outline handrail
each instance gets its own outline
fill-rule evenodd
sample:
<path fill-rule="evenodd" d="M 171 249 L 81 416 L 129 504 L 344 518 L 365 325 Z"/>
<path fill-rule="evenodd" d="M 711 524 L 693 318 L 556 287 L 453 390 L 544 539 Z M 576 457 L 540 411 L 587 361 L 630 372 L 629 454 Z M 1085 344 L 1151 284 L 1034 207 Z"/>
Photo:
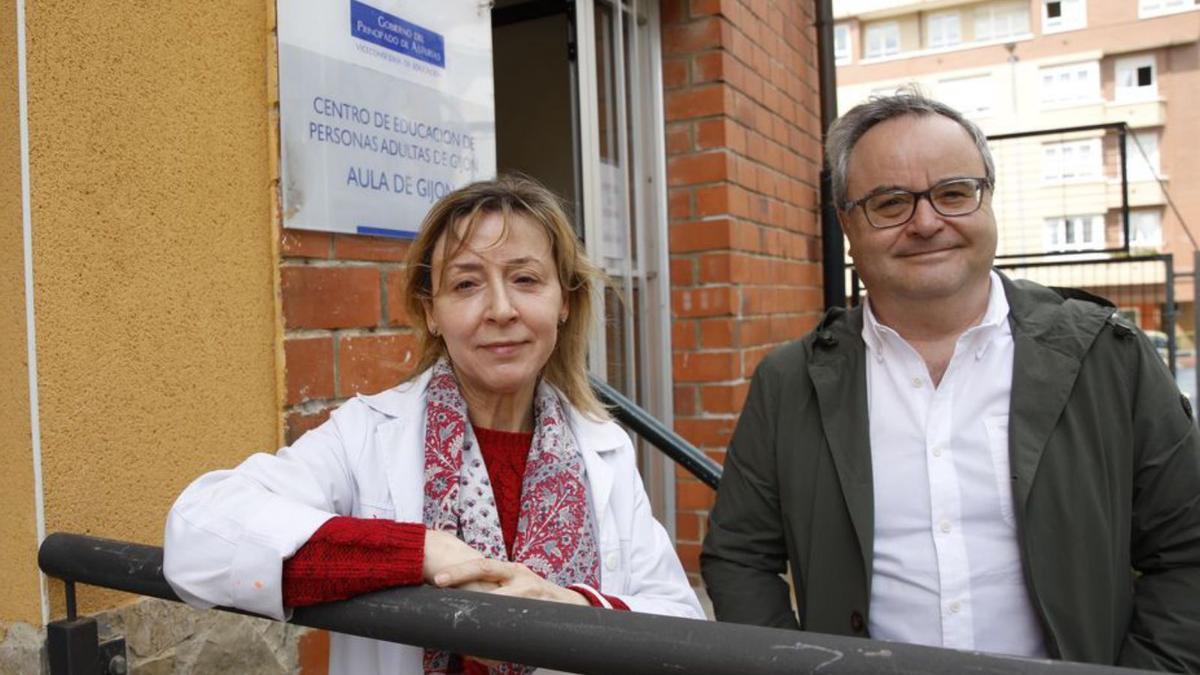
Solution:
<path fill-rule="evenodd" d="M 711 488 L 717 489 L 722 473 L 722 466 L 689 443 L 678 434 L 641 408 L 615 388 L 593 376 L 589 376 L 593 389 L 603 403 L 611 407 L 616 418 Z"/>
<path fill-rule="evenodd" d="M 1058 675 L 1126 673 L 1130 671 L 1113 667 L 1013 658 L 846 637 L 607 610 L 466 591 L 419 586 L 382 591 L 339 602 L 296 609 L 290 623 L 365 637 L 581 673 L 694 674 L 872 673 L 949 675 L 957 673 Z M 45 539 L 39 550 L 39 567 L 48 575 L 72 583 L 78 582 L 178 601 L 162 574 L 163 553 L 160 547 L 56 532 Z"/>

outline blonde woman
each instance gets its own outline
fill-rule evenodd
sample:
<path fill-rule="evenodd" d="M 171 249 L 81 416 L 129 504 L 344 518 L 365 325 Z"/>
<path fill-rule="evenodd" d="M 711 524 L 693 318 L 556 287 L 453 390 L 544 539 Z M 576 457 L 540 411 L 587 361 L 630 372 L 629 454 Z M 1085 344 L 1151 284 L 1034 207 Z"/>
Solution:
<path fill-rule="evenodd" d="M 335 600 L 396 585 L 424 583 L 584 605 L 703 618 L 667 533 L 652 517 L 628 435 L 610 419 L 590 389 L 585 368 L 587 331 L 592 319 L 592 293 L 602 276 L 585 256 L 554 194 L 528 179 L 504 178 L 460 188 L 434 205 L 410 251 L 407 270 L 408 308 L 421 343 L 416 375 L 393 389 L 348 401 L 324 424 L 274 455 L 256 454 L 234 469 L 203 475 L 182 493 L 167 519 L 164 574 L 181 598 L 196 606 L 230 606 L 281 619 L 287 607 Z M 331 640 L 330 671 L 336 673 L 525 672 L 523 665 L 479 662 L 459 655 L 336 634 Z"/>

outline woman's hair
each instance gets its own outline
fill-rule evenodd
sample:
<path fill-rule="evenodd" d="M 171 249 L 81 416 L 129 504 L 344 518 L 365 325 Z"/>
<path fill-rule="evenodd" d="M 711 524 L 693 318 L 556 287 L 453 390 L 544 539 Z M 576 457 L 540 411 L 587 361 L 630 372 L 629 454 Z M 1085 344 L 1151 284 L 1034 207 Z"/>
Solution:
<path fill-rule="evenodd" d="M 447 352 L 441 339 L 430 332 L 425 312 L 433 300 L 433 256 L 438 243 L 445 237 L 440 269 L 460 252 L 484 216 L 499 213 L 504 221 L 501 237 L 507 236 L 514 215 L 522 217 L 542 229 L 549 241 L 568 316 L 558 330 L 558 340 L 541 375 L 563 392 L 574 407 L 596 419 L 608 419 L 608 413 L 595 395 L 588 381 L 586 362 L 589 330 L 593 316 L 593 292 L 604 285 L 604 273 L 588 259 L 556 195 L 532 179 L 522 176 L 507 175 L 497 179 L 472 183 L 449 193 L 434 204 L 421 223 L 420 230 L 408 253 L 405 280 L 407 311 L 419 340 L 417 365 L 413 376 L 425 371 Z"/>

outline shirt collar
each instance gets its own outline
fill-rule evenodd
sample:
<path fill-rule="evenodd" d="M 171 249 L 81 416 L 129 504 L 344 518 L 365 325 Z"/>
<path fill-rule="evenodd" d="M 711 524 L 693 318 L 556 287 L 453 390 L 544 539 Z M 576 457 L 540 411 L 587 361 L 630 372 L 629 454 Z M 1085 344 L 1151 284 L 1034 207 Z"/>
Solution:
<path fill-rule="evenodd" d="M 979 333 L 989 335 L 987 341 L 980 344 L 977 350 L 982 351 L 990 341 L 990 337 L 997 329 L 1007 332 L 1009 328 L 1007 320 L 1010 310 L 1000 277 L 994 269 L 989 273 L 990 283 L 988 304 L 980 323 L 968 329 L 964 334 Z M 864 300 L 862 338 L 869 351 L 881 357 L 886 336 L 890 335 L 902 339 L 894 330 L 878 321 L 875 316 L 868 296 Z"/>

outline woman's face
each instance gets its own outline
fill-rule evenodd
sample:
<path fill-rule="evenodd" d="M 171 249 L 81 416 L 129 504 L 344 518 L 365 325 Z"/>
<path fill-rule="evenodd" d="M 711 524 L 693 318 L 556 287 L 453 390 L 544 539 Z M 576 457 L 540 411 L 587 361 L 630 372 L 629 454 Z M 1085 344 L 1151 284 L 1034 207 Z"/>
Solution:
<path fill-rule="evenodd" d="M 460 382 L 468 398 L 518 395 L 530 395 L 556 344 L 558 326 L 568 315 L 549 238 L 542 228 L 520 215 L 511 215 L 506 234 L 501 214 L 493 213 L 482 216 L 470 238 L 455 257 L 443 263 L 445 236 L 435 246 L 432 261 L 433 301 L 427 306 L 426 317 L 431 330 L 441 335 Z"/>

